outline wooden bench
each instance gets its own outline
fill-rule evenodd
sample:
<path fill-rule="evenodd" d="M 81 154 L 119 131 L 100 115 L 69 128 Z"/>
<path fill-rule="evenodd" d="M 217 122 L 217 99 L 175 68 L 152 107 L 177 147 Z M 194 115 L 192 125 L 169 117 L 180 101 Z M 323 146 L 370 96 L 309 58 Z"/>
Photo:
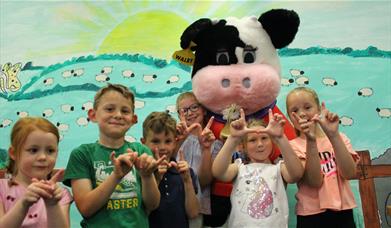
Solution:
<path fill-rule="evenodd" d="M 383 165 L 371 165 L 370 152 L 367 150 L 363 151 L 357 151 L 360 156 L 360 161 L 357 167 L 357 178 L 359 182 L 359 189 L 362 205 L 362 209 L 364 217 L 364 223 L 366 228 L 380 228 L 380 220 L 378 212 L 378 208 L 376 194 L 374 180 L 374 178 L 385 177 L 391 177 L 391 164 Z M 0 169 L 0 178 L 4 178 L 5 171 Z M 391 217 L 391 204 L 387 208 L 387 212 Z"/>

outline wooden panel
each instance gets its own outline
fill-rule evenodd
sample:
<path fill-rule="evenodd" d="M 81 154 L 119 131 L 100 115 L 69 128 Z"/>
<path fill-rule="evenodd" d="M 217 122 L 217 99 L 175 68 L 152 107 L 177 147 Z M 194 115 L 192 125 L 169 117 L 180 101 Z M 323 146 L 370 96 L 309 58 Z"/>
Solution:
<path fill-rule="evenodd" d="M 369 166 L 365 166 L 364 169 L 366 169 L 367 177 L 367 178 L 382 177 L 390 177 L 391 175 L 391 165 L 373 165 Z"/>
<path fill-rule="evenodd" d="M 364 219 L 365 227 L 372 228 L 380 228 L 380 225 L 378 212 L 378 208 L 375 189 L 374 184 L 374 182 L 372 178 L 369 179 L 359 180 L 359 189 L 362 203 L 362 207 Z"/>
<path fill-rule="evenodd" d="M 360 158 L 360 162 L 358 165 L 358 171 L 361 171 L 358 176 L 359 178 L 359 189 L 362 203 L 362 207 L 364 218 L 365 227 L 370 228 L 380 228 L 380 223 L 378 213 L 378 208 L 374 183 L 373 178 L 368 178 L 369 171 L 366 167 L 371 165 L 370 154 L 369 156 L 369 151 L 358 151 Z"/>

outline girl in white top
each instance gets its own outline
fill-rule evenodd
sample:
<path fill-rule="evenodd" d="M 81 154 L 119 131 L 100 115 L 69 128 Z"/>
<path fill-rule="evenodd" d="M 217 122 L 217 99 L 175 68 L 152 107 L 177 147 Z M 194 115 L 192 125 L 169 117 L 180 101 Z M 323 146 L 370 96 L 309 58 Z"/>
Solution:
<path fill-rule="evenodd" d="M 273 114 L 269 109 L 269 123 L 266 128 L 261 120 L 250 121 L 247 126 L 244 112 L 241 108 L 239 119 L 232 122 L 230 126 L 230 134 L 221 150 L 218 154 L 212 166 L 212 170 L 213 176 L 222 181 L 234 181 L 234 186 L 231 196 L 231 200 L 232 208 L 228 223 L 228 227 L 287 227 L 288 221 L 288 202 L 285 190 L 285 185 L 284 181 L 288 183 L 294 183 L 301 179 L 304 171 L 300 161 L 290 146 L 289 142 L 283 132 L 285 121 L 280 114 Z M 233 163 L 231 163 L 231 155 L 242 141 L 244 149 L 250 164 L 243 164 L 239 158 Z M 284 160 L 273 165 L 268 156 L 273 152 L 273 142 L 279 147 L 283 156 Z"/>

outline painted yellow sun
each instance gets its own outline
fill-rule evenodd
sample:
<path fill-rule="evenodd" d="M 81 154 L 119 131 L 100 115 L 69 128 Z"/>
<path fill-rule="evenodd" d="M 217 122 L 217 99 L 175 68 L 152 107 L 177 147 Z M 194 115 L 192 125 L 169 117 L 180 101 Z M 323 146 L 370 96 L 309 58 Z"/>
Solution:
<path fill-rule="evenodd" d="M 54 23 L 48 23 L 51 27 L 44 26 L 38 27 L 35 32 L 45 34 L 47 42 L 40 41 L 40 48 L 26 49 L 28 57 L 36 59 L 39 57 L 48 58 L 52 61 L 56 55 L 60 59 L 71 56 L 110 54 L 141 54 L 163 59 L 170 60 L 173 52 L 180 49 L 180 38 L 183 32 L 191 23 L 200 18 L 224 18 L 228 15 L 240 17 L 246 15 L 258 15 L 260 9 L 268 8 L 269 2 L 251 1 L 245 5 L 243 1 L 219 1 L 209 0 L 197 1 L 191 0 L 175 1 L 124 0 L 120 1 L 58 1 L 47 11 L 56 17 L 47 19 Z"/>
<path fill-rule="evenodd" d="M 105 38 L 97 51 L 98 54 L 111 53 L 123 53 L 136 54 L 136 53 L 149 55 L 160 58 L 167 59 L 176 50 L 180 49 L 180 36 L 189 23 L 181 17 L 174 13 L 165 11 L 151 11 L 137 14 L 129 17 L 113 29 Z"/>

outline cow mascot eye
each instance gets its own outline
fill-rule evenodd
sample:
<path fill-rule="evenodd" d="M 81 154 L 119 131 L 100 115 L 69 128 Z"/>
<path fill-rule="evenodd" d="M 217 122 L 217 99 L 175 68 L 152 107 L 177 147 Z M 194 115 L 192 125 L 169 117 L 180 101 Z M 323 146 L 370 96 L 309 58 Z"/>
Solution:
<path fill-rule="evenodd" d="M 293 41 L 300 25 L 300 19 L 295 11 L 283 9 L 273 9 L 256 16 L 247 16 L 242 18 L 230 17 L 223 19 L 216 19 L 202 18 L 189 25 L 184 31 L 180 38 L 181 51 L 187 50 L 192 55 L 194 51 L 192 66 L 192 90 L 198 102 L 205 108 L 207 120 L 212 115 L 214 120 L 210 128 L 216 138 L 224 140 L 229 134 L 229 122 L 235 119 L 241 107 L 244 111 L 247 119 L 261 119 L 268 123 L 268 110 L 271 109 L 273 113 L 279 113 L 283 115 L 276 104 L 281 85 L 281 71 L 279 58 L 277 50 L 285 47 Z M 293 126 L 287 120 L 283 130 L 288 139 L 296 138 Z M 276 147 L 273 153 L 269 160 L 273 161 L 281 154 Z M 188 63 L 185 58 L 173 58 L 184 64 Z"/>
<path fill-rule="evenodd" d="M 256 56 L 255 58 L 256 53 L 255 55 L 255 50 L 253 49 L 251 50 L 244 50 L 243 55 L 243 62 L 246 63 L 251 63 L 255 62 Z"/>
<path fill-rule="evenodd" d="M 227 51 L 218 51 L 216 54 L 216 61 L 217 65 L 229 65 L 230 61 L 229 54 Z"/>
<path fill-rule="evenodd" d="M 283 115 L 276 104 L 281 85 L 281 71 L 277 49 L 283 48 L 292 42 L 298 30 L 300 19 L 295 11 L 283 9 L 273 9 L 256 16 L 247 16 L 242 18 L 230 17 L 223 19 L 214 19 L 202 18 L 189 25 L 184 31 L 180 38 L 181 50 L 174 53 L 174 58 L 183 64 L 187 64 L 186 58 L 175 58 L 175 53 L 186 51 L 194 53 L 191 76 L 192 80 L 192 90 L 198 102 L 204 107 L 207 121 L 213 115 L 213 120 L 210 127 L 216 138 L 224 141 L 230 135 L 230 122 L 236 119 L 241 115 L 240 108 L 242 108 L 247 120 L 252 119 L 262 120 L 267 124 L 269 109 L 274 113 L 279 113 Z M 267 221 L 257 216 L 273 214 L 279 216 L 274 211 L 272 201 L 273 194 L 263 180 L 259 180 L 259 176 L 257 183 L 243 180 L 243 188 L 249 188 L 252 184 L 257 190 L 251 193 L 251 200 L 243 200 L 239 210 L 242 215 L 238 220 L 241 225 L 232 223 L 231 227 L 260 227 L 257 225 L 243 225 L 244 213 L 254 213 L 256 219 L 263 223 Z M 211 184 L 209 209 L 212 213 L 203 223 L 209 227 L 219 227 L 224 225 L 225 219 L 231 212 L 230 197 L 233 186 L 228 183 L 215 180 Z M 285 117 L 284 133 L 288 139 L 295 138 L 295 132 L 293 127 Z M 269 157 L 270 161 L 275 161 L 281 153 L 276 146 Z M 221 143 L 217 142 L 213 150 L 219 151 Z M 238 209 L 237 203 L 233 208 L 233 212 Z M 214 215 L 214 211 L 218 212 L 218 216 Z M 248 206 L 243 206 L 245 202 Z"/>

